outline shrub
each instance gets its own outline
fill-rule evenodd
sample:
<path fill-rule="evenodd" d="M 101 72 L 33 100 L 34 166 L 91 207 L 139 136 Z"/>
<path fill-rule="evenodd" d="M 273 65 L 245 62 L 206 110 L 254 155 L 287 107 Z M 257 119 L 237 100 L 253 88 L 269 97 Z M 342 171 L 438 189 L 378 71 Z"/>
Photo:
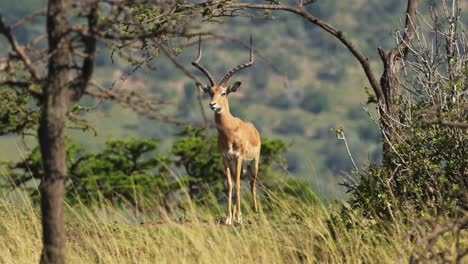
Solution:
<path fill-rule="evenodd" d="M 90 153 L 68 140 L 67 147 L 67 164 L 69 176 L 66 181 L 66 198 L 67 202 L 74 204 L 80 201 L 86 204 L 91 204 L 98 201 L 106 200 L 114 204 L 128 203 L 136 206 L 138 197 L 158 197 L 176 187 L 169 179 L 165 164 L 171 162 L 166 158 L 155 153 L 159 141 L 153 139 L 141 140 L 133 139 L 107 141 L 105 148 L 96 154 Z M 40 179 L 44 172 L 43 170 L 39 148 L 35 148 L 23 162 L 12 165 L 11 178 L 14 186 L 27 185 L 30 179 L 35 178 Z M 34 201 L 39 202 L 39 194 L 36 187 L 26 187 L 30 192 Z"/>
<path fill-rule="evenodd" d="M 353 169 L 351 161 L 342 142 L 338 140 L 334 139 L 329 139 L 326 143 L 321 149 L 321 153 L 325 158 L 325 166 L 333 175 L 337 176 L 350 171 Z"/>
<path fill-rule="evenodd" d="M 381 142 L 381 132 L 378 126 L 371 120 L 368 120 L 363 122 L 359 122 L 357 127 L 357 131 L 361 139 L 367 140 L 375 142 Z"/>
<path fill-rule="evenodd" d="M 381 166 L 371 165 L 364 172 L 355 172 L 358 184 L 346 183 L 352 193 L 348 201 L 353 209 L 357 210 L 370 217 L 378 217 L 384 219 L 391 219 L 398 216 L 407 219 L 416 216 L 423 216 L 427 214 L 436 215 L 445 214 L 451 216 L 457 215 L 463 210 L 467 210 L 468 199 L 467 195 L 468 185 L 468 145 L 468 134 L 464 131 L 436 125 L 421 124 L 410 127 L 403 131 L 404 139 L 401 143 L 394 146 L 395 150 L 391 155 L 392 159 L 398 161 L 397 166 L 392 166 L 385 162 Z"/>
<path fill-rule="evenodd" d="M 276 93 L 271 97 L 269 101 L 269 105 L 276 108 L 285 110 L 296 107 L 297 105 L 297 99 L 287 91 L 281 91 L 277 93 Z"/>
<path fill-rule="evenodd" d="M 184 168 L 185 172 L 189 178 L 188 185 L 188 191 L 192 199 L 195 198 L 199 199 L 206 198 L 206 195 L 210 193 L 223 194 L 222 190 L 224 177 L 221 176 L 224 174 L 222 159 L 217 146 L 217 137 L 208 136 L 205 128 L 189 127 L 184 128 L 178 135 L 180 138 L 175 141 L 170 152 L 175 156 L 175 164 L 180 167 Z"/>
<path fill-rule="evenodd" d="M 0 86 L 0 135 L 12 133 L 22 133 L 29 129 L 33 128 L 38 123 L 39 111 L 31 109 L 29 105 L 31 97 L 29 96 L 28 92 L 18 90 L 3 86 Z"/>
<path fill-rule="evenodd" d="M 358 121 L 359 120 L 366 120 L 368 119 L 368 115 L 362 107 L 352 107 L 347 113 L 347 117 L 352 120 Z"/>
<path fill-rule="evenodd" d="M 306 131 L 305 127 L 305 123 L 302 116 L 298 115 L 295 115 L 291 117 L 287 116 L 282 119 L 279 124 L 274 130 L 278 133 L 286 135 L 295 134 L 299 135 L 303 135 Z"/>
<path fill-rule="evenodd" d="M 309 89 L 305 93 L 301 103 L 300 102 L 300 107 L 306 111 L 316 114 L 320 113 L 324 111 L 328 111 L 330 108 L 330 103 L 328 97 L 328 95 L 322 90 L 321 89 L 317 90 L 313 90 Z"/>
<path fill-rule="evenodd" d="M 66 188 L 66 201 L 72 205 L 81 202 L 85 204 L 106 201 L 116 205 L 131 205 L 139 208 L 141 199 L 148 198 L 168 208 L 170 203 L 177 203 L 177 193 L 187 191 L 195 202 L 203 203 L 215 194 L 219 200 L 224 194 L 225 179 L 222 161 L 217 145 L 217 136 L 210 134 L 203 128 L 186 127 L 178 134 L 179 138 L 174 142 L 170 153 L 163 155 L 157 153 L 159 141 L 155 139 L 135 139 L 113 140 L 106 142 L 104 149 L 96 153 L 90 153 L 68 140 L 67 145 L 67 159 L 68 177 L 65 184 Z M 22 187 L 28 191 L 35 202 L 39 201 L 38 187 L 29 183 L 33 178 L 40 179 L 44 173 L 39 148 L 35 147 L 23 161 L 18 163 L 9 163 L 8 179 L 4 179 L 8 186 Z M 273 179 L 284 162 L 283 155 L 287 148 L 282 140 L 262 138 L 261 159 L 259 169 L 260 180 L 273 187 L 277 184 Z M 183 169 L 182 176 L 178 176 L 175 172 Z"/>

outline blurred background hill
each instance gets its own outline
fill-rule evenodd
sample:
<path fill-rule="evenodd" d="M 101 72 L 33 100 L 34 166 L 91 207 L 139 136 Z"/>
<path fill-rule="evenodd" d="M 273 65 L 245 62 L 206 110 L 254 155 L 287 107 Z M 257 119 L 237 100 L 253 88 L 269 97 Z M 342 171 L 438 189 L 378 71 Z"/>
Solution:
<path fill-rule="evenodd" d="M 369 117 L 365 110 L 367 98 L 365 88 L 368 84 L 359 64 L 342 44 L 315 26 L 292 14 L 273 12 L 269 18 L 231 18 L 201 29 L 226 38 L 208 38 L 203 41 L 204 54 L 202 62 L 218 80 L 231 68 L 248 60 L 248 48 L 233 40 L 237 39 L 247 43 L 251 33 L 253 37 L 257 60 L 254 66 L 232 78 L 243 82 L 240 91 L 230 96 L 231 113 L 254 123 L 262 136 L 280 138 L 288 144 L 287 169 L 293 175 L 305 179 L 313 185 L 318 195 L 324 198 L 337 199 L 344 197 L 344 189 L 337 185 L 348 174 L 352 167 L 343 142 L 338 140 L 330 129 L 343 126 L 352 154 L 360 167 L 368 161 L 377 162 L 381 159 L 380 134 L 378 127 Z M 133 89 L 165 102 L 161 107 L 161 111 L 168 116 L 191 122 L 203 122 L 196 98 L 198 93 L 194 83 L 161 54 L 152 63 L 155 69 L 141 68 L 134 72 L 132 65 L 125 61 L 111 61 L 111 52 L 101 43 L 94 77 L 106 87 L 117 89 Z M 406 1 L 400 0 L 383 1 L 369 0 L 330 1 L 320 0 L 307 8 L 315 15 L 342 30 L 369 59 L 377 73 L 381 67 L 376 47 L 390 47 L 393 43 L 392 32 L 401 28 Z M 179 126 L 145 118 L 113 102 L 103 102 L 90 98 L 84 98 L 79 104 L 97 107 L 83 115 L 98 133 L 69 130 L 70 137 L 80 145 L 93 150 L 101 149 L 107 139 L 116 139 L 134 136 L 144 138 L 151 137 L 161 139 L 161 150 L 169 146 L 175 134 L 183 128 Z M 18 0 L 14 1 L 3 1 L 0 5 L 5 21 L 10 24 L 44 6 L 46 1 Z M 16 160 L 21 158 L 26 151 L 24 141 L 30 148 L 36 144 L 34 138 L 22 138 L 12 135 L 0 137 L 0 160 Z M 197 54 L 196 37 L 176 43 L 168 43 L 173 49 L 184 43 L 196 44 L 175 52 L 177 60 L 205 80 L 190 64 Z M 35 33 L 45 31 L 43 18 L 35 18 L 26 28 L 15 32 L 20 42 L 26 44 Z M 210 121 L 214 115 L 208 107 L 208 95 L 203 97 L 203 105 Z M 0 52 L 4 52 L 6 44 L 4 39 L 0 39 Z M 369 106 L 371 114 L 375 110 Z"/>

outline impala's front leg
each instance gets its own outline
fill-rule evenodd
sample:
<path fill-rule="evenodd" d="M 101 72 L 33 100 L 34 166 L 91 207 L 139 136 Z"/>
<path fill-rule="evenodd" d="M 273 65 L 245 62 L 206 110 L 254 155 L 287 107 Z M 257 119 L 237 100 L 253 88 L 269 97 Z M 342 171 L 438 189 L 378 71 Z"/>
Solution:
<path fill-rule="evenodd" d="M 237 214 L 233 215 L 236 217 L 238 223 L 241 224 L 242 222 L 242 216 L 240 204 L 241 202 L 240 184 L 241 180 L 242 164 L 242 159 L 243 161 L 242 155 L 239 155 L 236 166 L 236 176 L 235 180 L 236 188 L 236 210 Z"/>
<path fill-rule="evenodd" d="M 228 206 L 228 211 L 226 220 L 225 224 L 227 225 L 231 225 L 232 223 L 232 182 L 230 170 L 228 161 L 227 160 L 223 160 L 224 165 L 224 169 L 227 180 L 227 194 Z"/>

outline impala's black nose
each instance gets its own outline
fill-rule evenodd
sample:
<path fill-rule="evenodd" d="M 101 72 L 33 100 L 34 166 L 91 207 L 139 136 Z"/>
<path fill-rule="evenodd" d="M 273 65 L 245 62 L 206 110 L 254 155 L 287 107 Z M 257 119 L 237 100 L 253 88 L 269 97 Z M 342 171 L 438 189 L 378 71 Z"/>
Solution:
<path fill-rule="evenodd" d="M 215 102 L 211 102 L 210 105 L 211 109 L 212 108 L 217 104 Z"/>

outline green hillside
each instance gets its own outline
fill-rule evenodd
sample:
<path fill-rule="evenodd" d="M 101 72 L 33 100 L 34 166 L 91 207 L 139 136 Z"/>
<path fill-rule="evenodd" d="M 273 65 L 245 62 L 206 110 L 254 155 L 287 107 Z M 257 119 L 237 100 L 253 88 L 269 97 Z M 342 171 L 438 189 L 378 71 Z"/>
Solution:
<path fill-rule="evenodd" d="M 315 26 L 292 14 L 272 12 L 273 19 L 258 18 L 228 18 L 219 23 L 209 24 L 203 29 L 215 34 L 248 42 L 249 34 L 253 36 L 257 60 L 254 66 L 233 77 L 243 83 L 238 93 L 230 96 L 231 113 L 254 123 L 263 136 L 283 139 L 290 146 L 287 156 L 289 173 L 308 180 L 322 197 L 333 198 L 343 197 L 345 191 L 336 184 L 351 171 L 352 166 L 342 141 L 338 140 L 330 129 L 343 126 L 352 154 L 360 166 L 369 161 L 378 162 L 381 156 L 379 131 L 364 109 L 367 96 L 364 90 L 368 83 L 358 63 L 342 44 Z M 143 68 L 133 72 L 130 64 L 121 60 L 111 61 L 109 50 L 101 44 L 94 77 L 107 87 L 114 85 L 114 89 L 134 89 L 166 103 L 160 107 L 165 115 L 189 122 L 201 122 L 202 118 L 196 99 L 197 91 L 194 83 L 162 55 L 153 60 L 154 69 Z M 318 1 L 307 8 L 316 16 L 343 30 L 361 51 L 370 58 L 375 69 L 381 68 L 376 49 L 379 46 L 388 47 L 392 46 L 392 33 L 400 27 L 405 1 L 354 1 Z M 80 104 L 97 107 L 83 115 L 98 134 L 69 129 L 69 136 L 81 145 L 91 149 L 101 149 L 106 139 L 136 136 L 144 138 L 153 137 L 162 139 L 162 150 L 169 146 L 174 134 L 182 129 L 177 126 L 145 118 L 113 102 L 100 102 L 96 99 L 84 98 Z M 204 56 L 202 60 L 218 81 L 231 67 L 248 60 L 248 49 L 233 40 L 207 38 L 203 43 Z M 25 152 L 23 141 L 30 147 L 35 145 L 33 137 L 24 139 L 14 136 L 2 136 L 0 140 L 0 160 L 13 160 L 21 158 Z M 31 0 L 1 2 L 0 8 L 7 22 L 13 22 L 43 5 Z M 42 17 L 32 21 L 25 30 L 17 31 L 19 42 L 26 42 L 32 37 L 30 33 L 44 31 Z M 176 58 L 204 80 L 190 64 L 197 54 L 196 45 L 188 45 Z M 196 38 L 169 43 L 173 49 L 188 43 L 196 43 Z M 212 113 L 208 106 L 208 95 L 203 98 L 204 110 L 212 121 Z M 5 39 L 0 39 L 0 48 L 5 46 Z M 371 105 L 369 110 L 372 114 L 375 108 Z"/>

